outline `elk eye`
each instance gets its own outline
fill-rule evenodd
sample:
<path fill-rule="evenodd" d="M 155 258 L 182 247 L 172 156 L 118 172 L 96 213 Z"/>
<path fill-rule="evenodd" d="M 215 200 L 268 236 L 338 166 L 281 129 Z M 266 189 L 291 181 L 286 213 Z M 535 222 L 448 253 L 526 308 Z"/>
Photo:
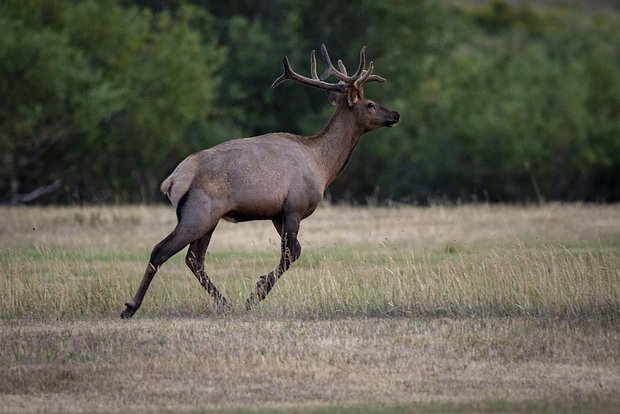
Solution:
<path fill-rule="evenodd" d="M 369 109 L 373 109 L 375 108 L 375 104 L 373 102 L 369 102 L 367 105 L 367 106 Z"/>

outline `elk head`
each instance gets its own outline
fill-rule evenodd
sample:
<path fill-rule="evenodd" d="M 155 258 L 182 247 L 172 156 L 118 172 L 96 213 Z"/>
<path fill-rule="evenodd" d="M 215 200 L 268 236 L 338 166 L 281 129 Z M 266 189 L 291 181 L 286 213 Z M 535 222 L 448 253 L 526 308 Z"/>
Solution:
<path fill-rule="evenodd" d="M 315 50 L 311 54 L 311 78 L 300 75 L 292 70 L 287 57 L 283 58 L 284 73 L 272 83 L 272 88 L 276 87 L 287 80 L 291 80 L 326 91 L 330 101 L 338 107 L 345 107 L 354 113 L 356 118 L 363 126 L 363 131 L 367 132 L 384 126 L 391 127 L 395 126 L 400 120 L 399 113 L 388 109 L 364 96 L 364 86 L 371 81 L 385 82 L 385 79 L 380 76 L 373 74 L 374 65 L 371 60 L 366 69 L 365 45 L 360 52 L 360 60 L 357 70 L 353 75 L 349 76 L 346 68 L 341 59 L 337 62 L 339 69 L 333 66 L 325 45 L 321 45 L 321 51 L 326 69 L 320 77 L 317 75 Z M 339 83 L 330 83 L 326 81 L 331 76 L 337 79 Z"/>

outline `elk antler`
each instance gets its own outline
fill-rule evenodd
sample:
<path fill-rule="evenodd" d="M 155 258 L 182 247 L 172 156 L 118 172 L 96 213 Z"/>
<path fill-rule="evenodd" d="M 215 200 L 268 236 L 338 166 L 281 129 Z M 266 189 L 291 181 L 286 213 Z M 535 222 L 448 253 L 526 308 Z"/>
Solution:
<path fill-rule="evenodd" d="M 352 76 L 348 76 L 346 68 L 341 60 L 338 60 L 338 65 L 340 70 L 336 69 L 332 63 L 325 45 L 321 45 L 321 51 L 326 69 L 320 77 L 317 76 L 315 51 L 313 50 L 311 54 L 311 78 L 300 75 L 293 71 L 286 56 L 283 60 L 284 73 L 273 82 L 272 88 L 276 87 L 287 80 L 293 80 L 306 85 L 333 92 L 341 93 L 352 87 L 361 92 L 365 84 L 372 81 L 384 82 L 385 79 L 377 75 L 373 75 L 374 66 L 372 61 L 368 64 L 368 69 L 365 69 L 366 63 L 365 51 L 366 47 L 362 47 L 360 54 L 360 61 L 357 70 Z M 340 83 L 330 83 L 325 81 L 331 76 L 335 77 Z"/>
<path fill-rule="evenodd" d="M 293 80 L 306 85 L 329 91 L 340 93 L 346 91 L 347 87 L 345 84 L 335 84 L 327 82 L 318 78 L 316 70 L 316 62 L 315 51 L 313 50 L 311 54 L 311 70 L 312 78 L 305 77 L 293 71 L 286 55 L 283 59 L 283 66 L 284 70 L 283 74 L 274 81 L 272 85 L 272 89 L 278 86 L 282 83 L 288 80 Z"/>

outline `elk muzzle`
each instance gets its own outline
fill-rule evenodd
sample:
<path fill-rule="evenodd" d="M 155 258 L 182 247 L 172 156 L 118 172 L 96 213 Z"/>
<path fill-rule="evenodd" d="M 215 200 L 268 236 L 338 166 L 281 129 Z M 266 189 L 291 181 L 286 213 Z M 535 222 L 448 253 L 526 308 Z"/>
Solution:
<path fill-rule="evenodd" d="M 398 112 L 385 109 L 385 110 L 390 113 L 386 116 L 386 119 L 384 125 L 387 127 L 393 127 L 397 125 L 399 123 L 400 119 L 400 115 Z"/>

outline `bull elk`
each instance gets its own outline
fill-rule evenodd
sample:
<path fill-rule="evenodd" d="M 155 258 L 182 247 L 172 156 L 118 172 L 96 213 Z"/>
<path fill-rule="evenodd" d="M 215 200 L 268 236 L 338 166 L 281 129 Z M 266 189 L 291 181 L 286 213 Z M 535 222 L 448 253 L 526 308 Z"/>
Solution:
<path fill-rule="evenodd" d="M 253 220 L 271 220 L 281 239 L 281 258 L 276 269 L 260 277 L 246 303 L 247 308 L 264 299 L 284 272 L 300 257 L 301 247 L 297 238 L 301 221 L 312 214 L 323 197 L 325 190 L 344 169 L 354 148 L 363 134 L 384 126 L 393 127 L 399 122 L 400 115 L 364 97 L 364 86 L 371 81 L 384 82 L 384 78 L 373 74 L 373 61 L 366 66 L 365 47 L 361 49 L 359 64 L 354 74 L 349 75 L 342 61 L 338 60 L 338 70 L 331 61 L 326 48 L 323 44 L 321 50 L 326 69 L 321 76 L 317 76 L 315 51 L 311 52 L 311 77 L 305 77 L 293 71 L 286 57 L 283 58 L 284 73 L 271 84 L 274 88 L 286 81 L 290 80 L 326 91 L 336 110 L 326 126 L 316 135 L 307 137 L 286 133 L 272 133 L 260 136 L 232 140 L 191 155 L 184 159 L 161 185 L 162 192 L 166 194 L 175 208 L 178 222 L 174 230 L 153 248 L 145 273 L 135 295 L 121 314 L 121 318 L 131 318 L 138 309 L 158 268 L 172 256 L 189 244 L 185 263 L 220 307 L 228 308 L 228 303 L 209 278 L 204 267 L 204 257 L 213 233 L 220 219 L 236 223 Z M 329 77 L 335 78 L 337 83 L 326 82 Z"/>

